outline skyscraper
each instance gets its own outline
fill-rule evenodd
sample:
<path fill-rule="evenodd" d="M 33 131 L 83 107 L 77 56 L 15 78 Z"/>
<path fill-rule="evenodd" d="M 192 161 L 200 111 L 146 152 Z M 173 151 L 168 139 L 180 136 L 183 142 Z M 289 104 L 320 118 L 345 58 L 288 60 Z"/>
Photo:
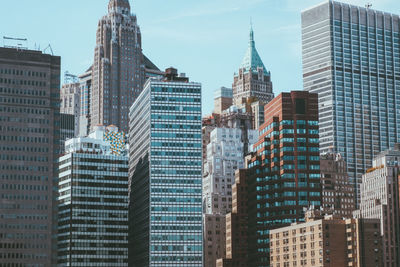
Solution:
<path fill-rule="evenodd" d="M 355 186 L 357 199 L 360 198 L 359 186 L 362 174 L 371 166 L 373 157 L 400 140 L 400 54 L 399 50 L 400 32 L 400 23 L 399 16 L 362 7 L 353 6 L 334 1 L 326 1 L 302 12 L 302 31 L 303 75 L 304 89 L 319 94 L 320 144 L 322 154 L 331 150 L 338 152 L 346 159 L 349 176 Z"/>
<path fill-rule="evenodd" d="M 202 241 L 202 155 L 201 84 L 189 81 L 186 77 L 178 77 L 177 70 L 172 68 L 167 70 L 164 79 L 154 78 L 147 80 L 144 89 L 130 110 L 130 123 L 129 142 L 130 146 L 129 169 L 130 194 L 129 213 L 129 266 L 192 266 L 203 267 L 202 258 L 203 254 Z"/>
<path fill-rule="evenodd" d="M 124 133 L 118 131 L 117 127 L 110 127 L 98 126 L 89 136 L 70 139 L 66 141 L 66 148 L 65 155 L 60 158 L 59 184 L 58 189 L 59 194 L 58 201 L 58 266 L 110 266 L 126 267 L 128 262 L 128 158 L 125 143 Z"/>
<path fill-rule="evenodd" d="M 234 74 L 233 91 L 233 103 L 238 106 L 244 102 L 243 99 L 254 97 L 259 100 L 267 103 L 274 98 L 274 97 L 271 79 L 271 74 L 265 67 L 256 49 L 255 45 L 253 28 L 251 26 L 250 33 L 250 38 L 248 48 L 244 57 L 241 65 L 238 72 Z"/>
<path fill-rule="evenodd" d="M 366 171 L 362 178 L 361 191 L 361 198 L 360 209 L 353 213 L 360 218 L 374 218 L 380 220 L 384 255 L 383 253 L 384 266 L 389 267 L 400 266 L 400 215 L 399 192 L 400 156 L 400 144 L 396 144 L 393 149 L 389 149 L 381 153 L 374 159 L 372 167 Z"/>
<path fill-rule="evenodd" d="M 52 250 L 55 245 L 52 239 L 56 229 L 54 221 L 56 217 L 55 192 L 58 177 L 57 170 L 57 162 L 59 153 L 60 109 L 60 57 L 41 53 L 43 52 L 8 48 L 0 48 L 0 266 L 51 266 L 53 257 L 57 252 Z"/>
<path fill-rule="evenodd" d="M 96 38 L 96 46 L 94 56 L 94 62 L 92 70 L 92 88 L 90 104 L 90 125 L 92 130 L 95 125 L 115 125 L 124 132 L 128 132 L 129 118 L 128 120 L 129 108 L 141 92 L 145 77 L 145 68 L 141 45 L 141 35 L 136 16 L 131 13 L 130 5 L 128 0 L 110 0 L 108 7 L 108 14 L 99 21 Z"/>
<path fill-rule="evenodd" d="M 320 164 L 318 137 L 318 98 L 317 94 L 301 91 L 293 91 L 289 93 L 282 93 L 265 106 L 265 122 L 260 128 L 258 141 L 254 146 L 255 152 L 248 156 L 245 168 L 236 172 L 236 181 L 232 188 L 232 212 L 226 216 L 226 251 L 227 259 L 219 260 L 217 266 L 269 266 L 269 230 L 285 226 L 304 220 L 304 214 L 303 209 L 312 206 L 319 207 L 321 203 Z"/>

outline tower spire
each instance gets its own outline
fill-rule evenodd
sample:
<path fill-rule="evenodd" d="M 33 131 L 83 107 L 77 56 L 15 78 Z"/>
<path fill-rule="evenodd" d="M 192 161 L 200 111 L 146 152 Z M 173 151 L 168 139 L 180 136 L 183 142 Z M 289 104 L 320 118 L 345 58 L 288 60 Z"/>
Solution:
<path fill-rule="evenodd" d="M 250 19 L 250 40 L 249 42 L 250 46 L 254 47 L 255 46 L 254 35 L 252 20 L 251 16 Z"/>
<path fill-rule="evenodd" d="M 259 66 L 260 67 L 264 69 L 264 73 L 268 73 L 256 49 L 255 44 L 253 27 L 252 23 L 252 19 L 250 17 L 250 26 L 249 43 L 247 51 L 241 65 L 241 68 L 243 68 L 247 71 L 251 69 L 255 72 Z"/>

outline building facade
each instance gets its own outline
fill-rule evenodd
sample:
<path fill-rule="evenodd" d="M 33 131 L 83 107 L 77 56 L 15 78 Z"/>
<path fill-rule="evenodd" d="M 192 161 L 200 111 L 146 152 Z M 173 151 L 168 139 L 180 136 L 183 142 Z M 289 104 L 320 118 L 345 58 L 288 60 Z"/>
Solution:
<path fill-rule="evenodd" d="M 92 85 L 92 66 L 86 70 L 86 72 L 78 76 L 80 85 L 80 109 L 79 126 L 78 133 L 79 131 L 79 136 L 86 136 L 89 134 L 90 126 L 90 115 L 91 105 L 90 105 Z"/>
<path fill-rule="evenodd" d="M 250 36 L 249 45 L 240 67 L 239 72 L 234 75 L 234 81 L 232 86 L 233 90 L 233 102 L 235 105 L 239 105 L 244 101 L 242 100 L 250 97 L 254 97 L 261 101 L 267 103 L 273 99 L 274 97 L 271 79 L 271 74 L 265 67 L 255 47 L 254 34 L 252 27 L 250 31 Z"/>
<path fill-rule="evenodd" d="M 70 139 L 66 141 L 66 148 L 65 155 L 60 158 L 60 170 L 58 191 L 59 195 L 58 200 L 58 240 L 57 244 L 58 254 L 58 266 L 128 266 L 128 158 L 125 147 L 123 134 L 114 127 L 97 127 L 89 136 Z"/>
<path fill-rule="evenodd" d="M 355 207 L 354 187 L 350 182 L 347 172 L 346 163 L 339 153 L 327 153 L 320 156 L 320 160 L 322 195 L 322 207 L 324 211 L 347 218 L 352 218 Z"/>
<path fill-rule="evenodd" d="M 65 141 L 72 138 L 76 137 L 75 132 L 75 116 L 72 114 L 65 114 L 61 113 L 60 116 L 60 154 L 63 154 L 65 151 Z"/>
<path fill-rule="evenodd" d="M 387 149 L 400 140 L 400 55 L 399 46 L 400 23 L 398 15 L 386 13 L 367 8 L 354 6 L 334 1 L 326 1 L 321 4 L 302 12 L 303 81 L 305 90 L 319 94 L 319 104 L 321 152 L 326 154 L 330 149 L 341 154 L 346 161 L 350 179 L 355 186 L 357 201 L 361 200 L 359 187 L 362 175 L 372 164 L 373 157 L 381 151 Z"/>
<path fill-rule="evenodd" d="M 207 146 L 207 157 L 204 163 L 203 180 L 203 200 L 205 213 L 212 214 L 225 214 L 231 211 L 232 196 L 232 191 L 231 187 L 235 180 L 235 170 L 244 168 L 244 155 L 250 152 L 248 151 L 244 151 L 244 144 L 242 141 L 242 133 L 241 129 L 235 128 L 215 128 L 210 135 L 210 142 Z M 256 142 L 258 138 L 258 133 L 254 130 L 248 130 L 246 143 L 250 146 Z"/>
<path fill-rule="evenodd" d="M 164 79 L 148 79 L 143 91 L 130 110 L 130 130 L 129 134 L 130 154 L 129 172 L 130 190 L 129 221 L 129 266 L 203 266 L 202 217 L 202 153 L 201 84 L 189 82 L 188 78 L 178 77 L 176 69 L 168 69 Z"/>
<path fill-rule="evenodd" d="M 74 136 L 78 136 L 79 132 L 79 125 L 80 125 L 79 121 L 81 113 L 81 84 L 79 83 L 70 83 L 62 85 L 60 94 L 61 102 L 60 112 L 64 114 L 69 114 L 74 116 L 74 130 L 75 128 Z"/>
<path fill-rule="evenodd" d="M 142 89 L 145 77 L 145 68 L 141 45 L 141 35 L 136 16 L 131 13 L 130 5 L 128 0 L 110 0 L 108 7 L 108 15 L 104 16 L 99 22 L 96 37 L 96 46 L 94 56 L 94 62 L 92 70 L 92 87 L 90 103 L 90 126 L 92 130 L 95 125 L 115 125 L 124 132 L 128 132 L 129 117 L 128 119 L 129 108 L 139 95 Z"/>
<path fill-rule="evenodd" d="M 354 213 L 358 218 L 372 218 L 379 219 L 381 224 L 381 231 L 384 252 L 383 257 L 385 267 L 400 266 L 400 219 L 399 196 L 400 153 L 400 144 L 396 144 L 394 148 L 385 151 L 381 153 L 374 159 L 372 167 L 362 176 L 361 193 L 361 198 L 360 209 Z"/>
<path fill-rule="evenodd" d="M 221 214 L 209 214 L 205 213 L 203 218 L 204 222 L 203 239 L 204 237 L 204 266 L 211 267 L 216 266 L 216 260 L 222 258 L 226 258 L 226 216 Z"/>
<path fill-rule="evenodd" d="M 216 263 L 225 266 L 269 266 L 269 230 L 305 220 L 303 209 L 311 206 L 320 207 L 321 201 L 320 164 L 318 136 L 318 95 L 302 91 L 293 91 L 289 93 L 282 93 L 265 106 L 265 122 L 259 130 L 259 140 L 254 146 L 255 151 L 248 158 L 246 168 L 236 173 L 236 181 L 232 189 L 232 213 L 228 214 L 226 220 L 226 252 L 227 260 L 220 260 Z"/>
<path fill-rule="evenodd" d="M 60 57 L 43 54 L 43 52 L 8 48 L 0 48 L 0 266 L 51 266 L 53 256 L 57 254 L 53 250 L 55 230 L 53 226 L 56 218 L 55 189 L 57 178 L 57 161 L 59 153 L 60 109 L 59 101 L 60 97 Z"/>
<path fill-rule="evenodd" d="M 233 92 L 231 88 L 221 87 L 214 92 L 214 113 L 221 114 L 222 114 L 223 111 L 227 109 L 233 105 Z"/>
<path fill-rule="evenodd" d="M 311 219 L 299 224 L 296 223 L 286 227 L 271 230 L 270 235 L 271 252 L 270 261 L 270 267 L 280 267 L 315 266 L 322 267 L 341 266 L 345 267 L 349 266 L 358 267 L 382 267 L 382 255 L 381 238 L 379 234 L 379 220 L 373 219 L 350 219 L 344 220 L 338 217 L 332 215 L 319 219 Z"/>
<path fill-rule="evenodd" d="M 244 168 L 244 155 L 250 151 L 244 151 L 244 143 L 242 140 L 242 129 L 238 128 L 215 128 L 210 135 L 210 142 L 207 146 L 206 161 L 204 162 L 203 177 L 203 197 L 204 227 L 204 257 L 205 265 L 210 267 L 215 266 L 217 258 L 225 258 L 225 215 L 232 211 L 232 186 L 235 181 L 235 171 Z M 248 148 L 258 140 L 258 132 L 255 130 L 248 130 L 246 143 Z"/>

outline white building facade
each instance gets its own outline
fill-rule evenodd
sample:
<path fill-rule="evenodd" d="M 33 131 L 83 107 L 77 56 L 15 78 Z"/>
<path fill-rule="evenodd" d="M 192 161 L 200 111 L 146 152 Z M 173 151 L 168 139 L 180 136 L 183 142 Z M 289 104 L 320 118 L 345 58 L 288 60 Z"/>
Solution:
<path fill-rule="evenodd" d="M 204 231 L 203 235 L 204 241 L 204 258 L 205 266 L 211 267 L 216 265 L 216 259 L 225 257 L 226 249 L 226 220 L 225 215 L 232 210 L 232 186 L 235 182 L 235 174 L 236 170 L 244 168 L 244 155 L 250 151 L 245 151 L 245 146 L 242 137 L 243 129 L 237 128 L 215 128 L 210 134 L 210 142 L 207 146 L 207 153 L 203 173 L 203 211 Z M 258 139 L 258 130 L 247 130 L 247 142 L 249 149 Z"/>

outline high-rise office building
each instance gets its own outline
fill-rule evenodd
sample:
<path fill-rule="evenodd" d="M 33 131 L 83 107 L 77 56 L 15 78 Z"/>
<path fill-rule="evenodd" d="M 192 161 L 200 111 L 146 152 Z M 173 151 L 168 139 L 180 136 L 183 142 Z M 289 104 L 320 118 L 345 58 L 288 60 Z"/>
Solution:
<path fill-rule="evenodd" d="M 79 122 L 81 110 L 81 85 L 78 81 L 77 83 L 73 83 L 63 84 L 61 88 L 60 99 L 61 97 L 61 102 L 60 113 L 74 115 L 74 127 L 75 131 L 73 135 L 78 136 L 79 132 Z"/>
<path fill-rule="evenodd" d="M 322 154 L 332 150 L 341 154 L 346 160 L 349 176 L 355 187 L 358 201 L 360 197 L 359 186 L 362 174 L 371 166 L 373 157 L 400 140 L 400 53 L 399 49 L 400 33 L 400 23 L 399 16 L 367 8 L 354 6 L 334 1 L 326 1 L 302 12 L 302 35 L 303 75 L 304 89 L 319 94 L 320 144 Z"/>
<path fill-rule="evenodd" d="M 393 149 L 389 149 L 381 153 L 374 159 L 372 167 L 366 171 L 362 178 L 361 191 L 361 196 L 360 209 L 355 212 L 356 217 L 363 218 L 372 218 L 379 219 L 381 223 L 381 231 L 384 253 L 383 258 L 385 267 L 389 267 L 400 266 L 400 216 L 399 193 L 400 156 L 400 144 L 396 144 Z"/>
<path fill-rule="evenodd" d="M 118 131 L 117 127 L 110 127 L 98 126 L 88 137 L 80 137 L 67 140 L 65 155 L 60 158 L 58 196 L 58 266 L 113 266 L 124 267 L 128 266 L 128 158 L 125 143 L 124 133 Z"/>
<path fill-rule="evenodd" d="M 243 99 L 254 97 L 261 101 L 267 103 L 273 99 L 274 97 L 271 79 L 271 74 L 265 67 L 255 47 L 254 34 L 252 27 L 250 33 L 250 38 L 248 48 L 246 52 L 241 65 L 238 72 L 234 75 L 233 90 L 233 103 L 236 105 L 240 105 L 243 101 Z"/>
<path fill-rule="evenodd" d="M 171 68 L 167 70 L 164 79 L 148 79 L 143 91 L 130 109 L 130 123 L 129 142 L 130 146 L 129 163 L 130 196 L 129 213 L 129 266 L 138 266 L 142 267 L 151 266 L 203 266 L 202 217 L 202 154 L 201 83 L 189 82 L 188 78 L 177 75 L 177 70 Z"/>
<path fill-rule="evenodd" d="M 321 206 L 326 213 L 338 215 L 347 218 L 352 218 L 355 207 L 354 188 L 350 181 L 347 172 L 346 163 L 339 153 L 328 153 L 321 155 L 320 162 L 322 192 L 322 204 Z"/>
<path fill-rule="evenodd" d="M 269 266 L 269 230 L 289 225 L 292 223 L 305 220 L 303 209 L 311 206 L 320 207 L 321 201 L 320 166 L 318 130 L 318 95 L 303 91 L 293 91 L 289 93 L 282 93 L 265 106 L 265 122 L 259 130 L 259 141 L 254 145 L 255 151 L 247 157 L 246 168 L 236 172 L 236 181 L 232 188 L 232 212 L 226 216 L 226 253 L 227 259 L 218 260 L 217 266 Z"/>
<path fill-rule="evenodd" d="M 94 56 L 94 62 L 92 70 L 92 86 L 90 104 L 90 126 L 92 130 L 95 125 L 115 125 L 124 132 L 128 132 L 129 117 L 128 119 L 129 108 L 141 92 L 145 77 L 145 68 L 141 45 L 141 35 L 136 16 L 131 13 L 130 5 L 128 0 L 110 0 L 108 7 L 108 14 L 99 21 L 96 37 L 96 46 Z"/>
<path fill-rule="evenodd" d="M 54 221 L 56 215 L 55 192 L 58 177 L 57 170 L 57 162 L 59 153 L 60 109 L 59 103 L 60 97 L 60 57 L 53 56 L 36 51 L 8 48 L 0 48 L 0 266 L 51 266 L 53 256 L 57 254 L 53 249 L 54 243 L 52 239 L 55 234 Z"/>

